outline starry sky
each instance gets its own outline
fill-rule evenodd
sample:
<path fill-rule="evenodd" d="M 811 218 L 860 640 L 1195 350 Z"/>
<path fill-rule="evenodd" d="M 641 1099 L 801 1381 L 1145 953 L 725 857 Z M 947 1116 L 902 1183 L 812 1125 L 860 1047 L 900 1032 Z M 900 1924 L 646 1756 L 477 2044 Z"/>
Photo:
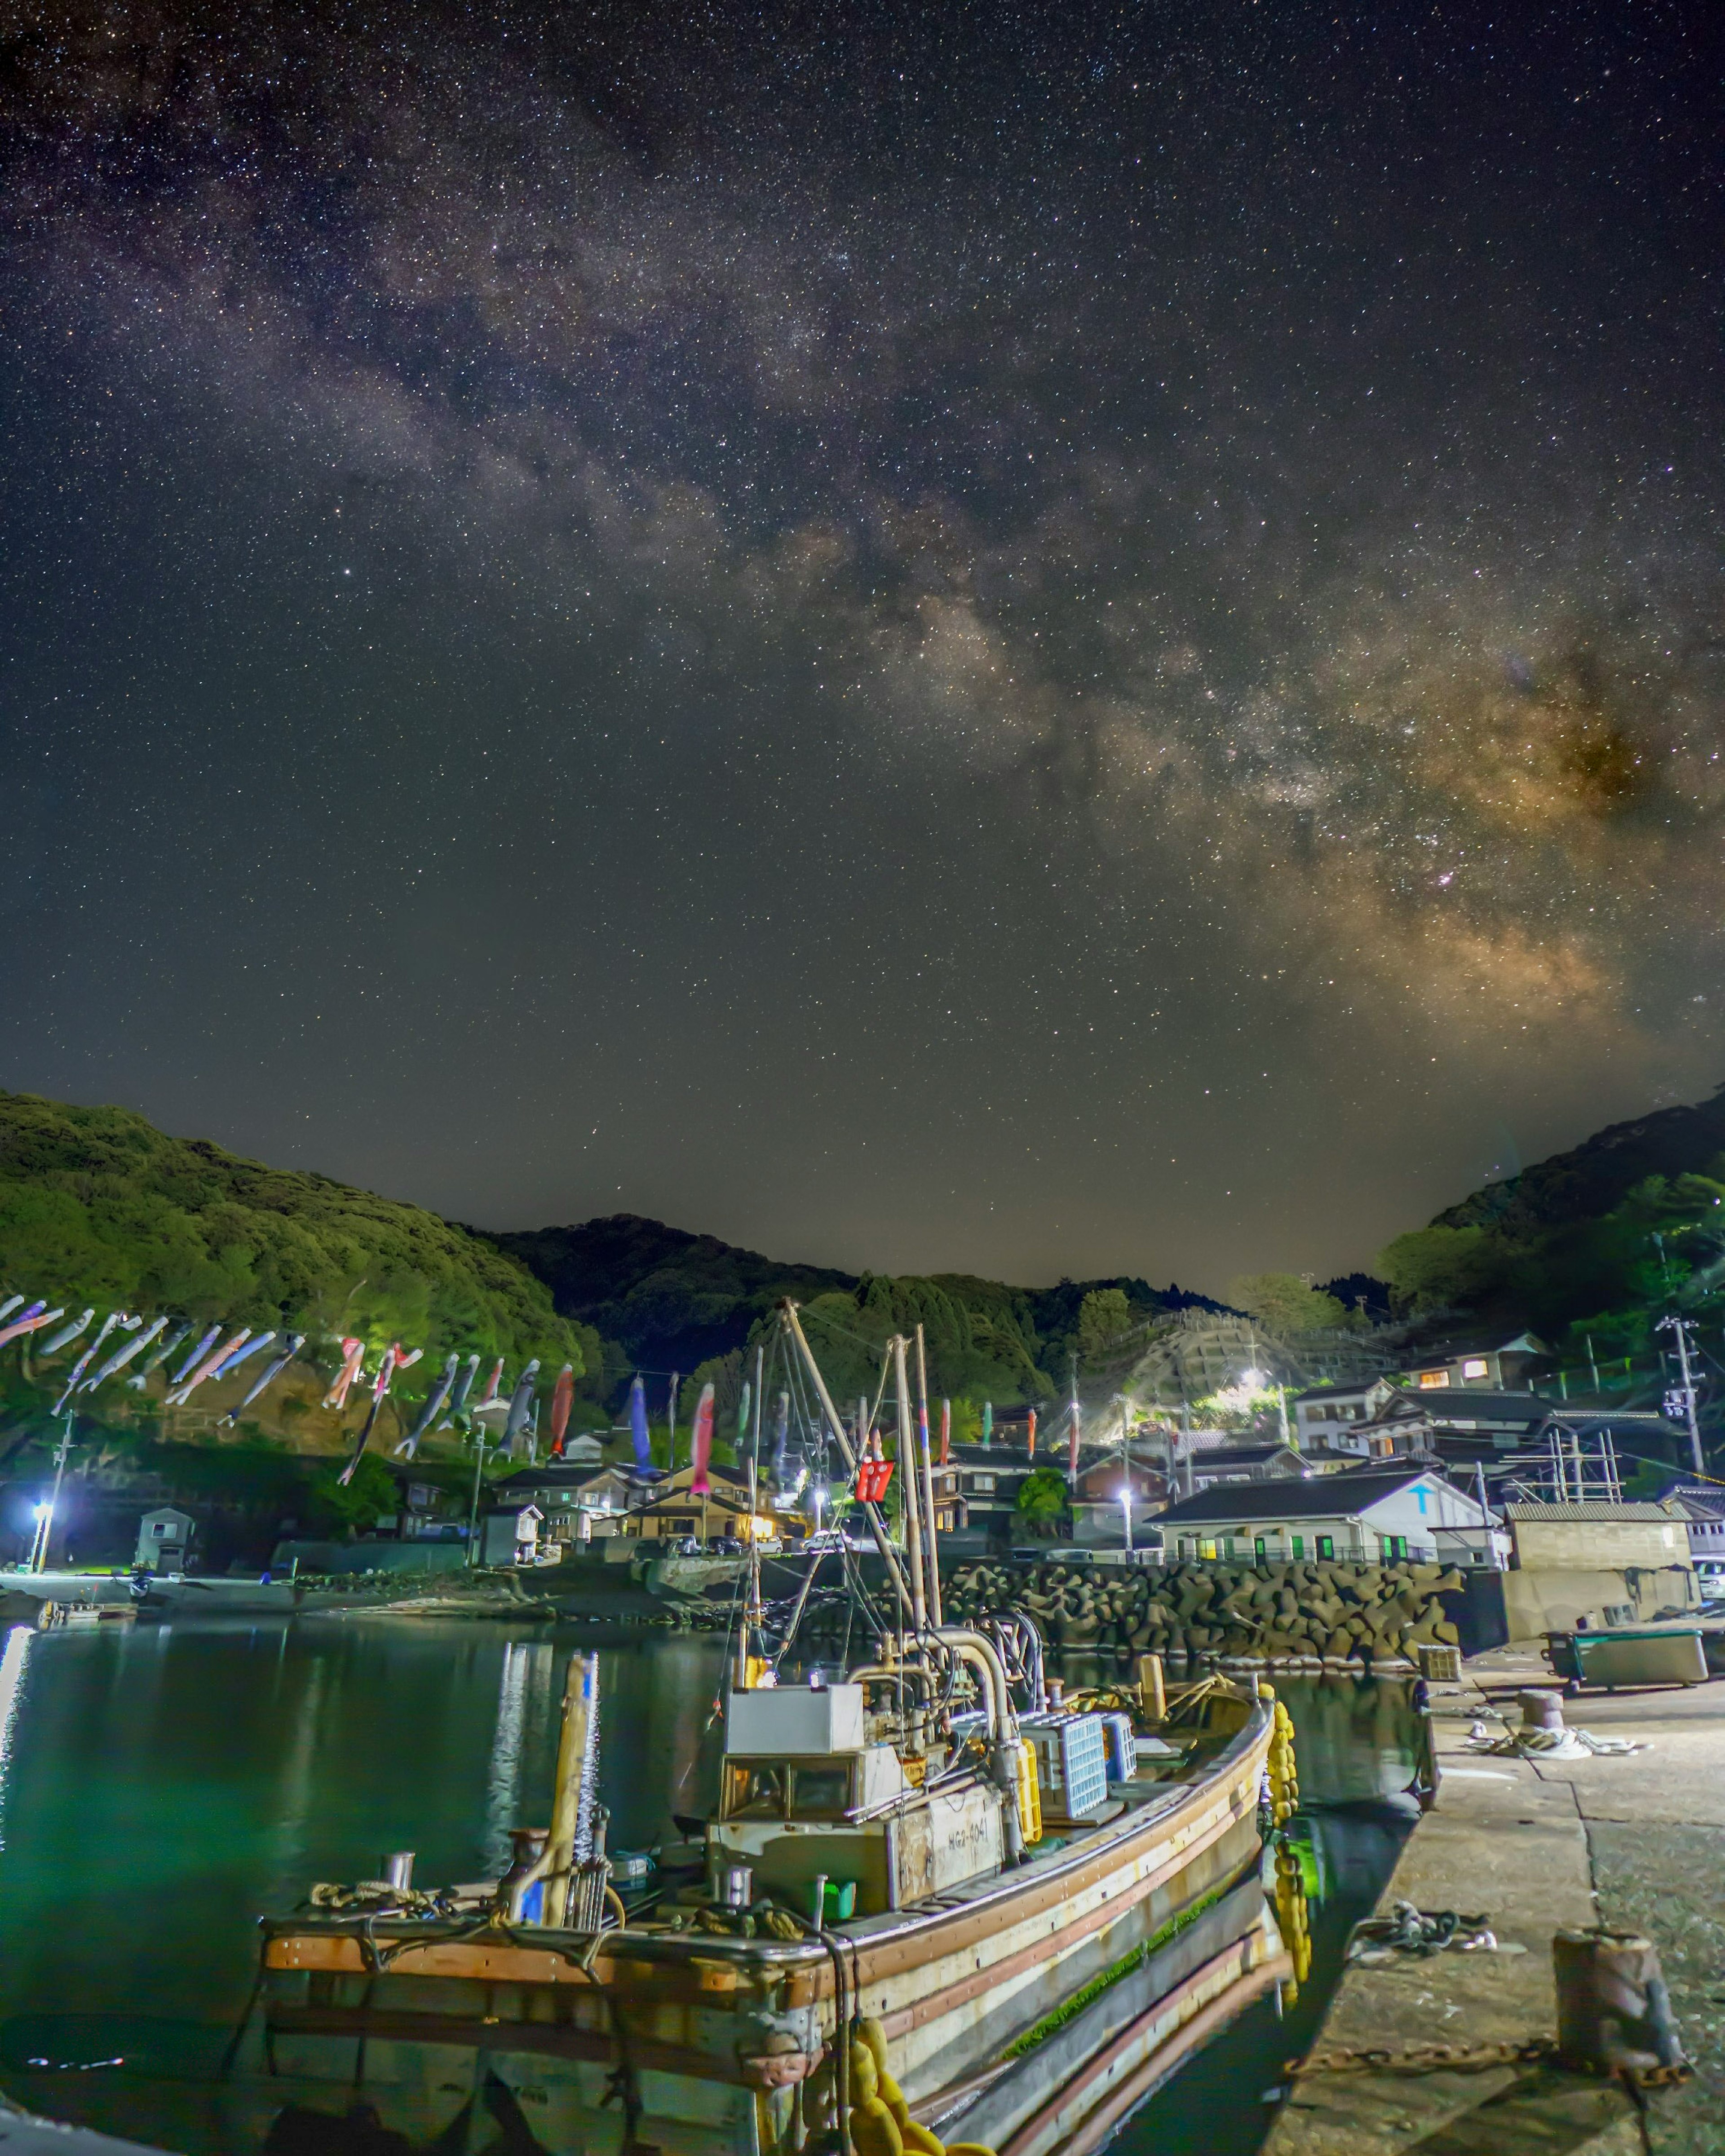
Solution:
<path fill-rule="evenodd" d="M 1717 34 L 1701 8 L 1649 4 L 785 5 L 0 3 L 0 1084 L 141 1109 L 167 1127 L 504 1227 L 633 1209 L 800 1259 L 1045 1281 L 1125 1270 L 1217 1290 L 1239 1269 L 1344 1270 L 1490 1175 L 1721 1079 L 1725 670 Z"/>

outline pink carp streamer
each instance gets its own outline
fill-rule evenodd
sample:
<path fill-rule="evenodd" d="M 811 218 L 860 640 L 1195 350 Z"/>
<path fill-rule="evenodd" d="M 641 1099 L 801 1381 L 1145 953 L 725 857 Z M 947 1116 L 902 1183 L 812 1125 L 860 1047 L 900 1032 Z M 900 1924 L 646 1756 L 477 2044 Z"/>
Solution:
<path fill-rule="evenodd" d="M 691 1486 L 691 1494 L 707 1495 L 711 1490 L 709 1474 L 713 1435 L 715 1388 L 711 1382 L 704 1384 L 695 1414 L 692 1438 L 691 1458 L 694 1471 Z"/>

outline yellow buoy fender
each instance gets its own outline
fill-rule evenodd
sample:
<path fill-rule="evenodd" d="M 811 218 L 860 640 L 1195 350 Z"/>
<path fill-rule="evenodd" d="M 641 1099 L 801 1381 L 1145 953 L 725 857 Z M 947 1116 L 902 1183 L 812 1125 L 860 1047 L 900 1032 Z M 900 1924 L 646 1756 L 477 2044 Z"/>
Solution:
<path fill-rule="evenodd" d="M 858 2156 L 904 2156 L 904 2145 L 894 2116 L 877 2096 L 853 2106 L 850 2120 L 851 2140 Z"/>

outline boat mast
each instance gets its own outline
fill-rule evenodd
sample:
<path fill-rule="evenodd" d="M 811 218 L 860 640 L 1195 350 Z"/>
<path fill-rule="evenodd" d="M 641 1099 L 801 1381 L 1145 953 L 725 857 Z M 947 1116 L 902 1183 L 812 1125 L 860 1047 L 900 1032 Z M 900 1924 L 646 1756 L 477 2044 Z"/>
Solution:
<path fill-rule="evenodd" d="M 750 1689 L 752 1638 L 759 1635 L 764 1616 L 761 1604 L 758 1536 L 758 1502 L 763 1344 L 757 1342 L 748 1477 L 750 1524 L 748 1539 L 749 1559 L 748 1593 L 740 1635 L 735 1681 L 738 1689 Z"/>
<path fill-rule="evenodd" d="M 938 1549 L 931 1458 L 925 1334 L 921 1322 L 916 1327 L 919 1460 L 918 1463 L 927 1537 L 927 1602 L 931 1622 L 937 1629 L 944 1623 L 938 1567 Z"/>
<path fill-rule="evenodd" d="M 781 1306 L 793 1339 L 800 1353 L 849 1475 L 855 1479 L 858 1463 L 842 1423 L 799 1322 L 796 1302 L 788 1300 Z M 864 1502 L 864 1514 L 903 1612 L 908 1614 L 912 1608 L 909 1590 L 877 1505 Z"/>
<path fill-rule="evenodd" d="M 901 1476 L 901 1502 L 911 1594 L 913 1627 L 919 1639 L 927 1630 L 927 1616 L 921 1521 L 922 1502 L 919 1467 L 912 1435 L 905 1337 L 900 1333 L 892 1339 L 898 1425 L 897 1450 Z"/>

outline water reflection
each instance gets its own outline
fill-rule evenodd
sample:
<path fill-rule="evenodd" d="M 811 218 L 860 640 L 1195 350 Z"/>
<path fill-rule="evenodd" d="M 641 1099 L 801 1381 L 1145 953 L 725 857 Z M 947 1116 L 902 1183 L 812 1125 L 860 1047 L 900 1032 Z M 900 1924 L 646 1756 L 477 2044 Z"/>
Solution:
<path fill-rule="evenodd" d="M 468 1624 L 343 1621 L 11 1632 L 0 1653 L 0 2079 L 21 2102 L 196 2156 L 232 2156 L 208 2093 L 213 2066 L 253 1978 L 257 1912 L 291 1908 L 312 1881 L 372 1876 L 383 1850 L 413 1848 L 425 1883 L 492 1876 L 507 1856 L 507 1829 L 547 1820 L 570 1635 L 495 1630 Z M 1254 2100 L 1286 2055 L 1309 2041 L 1347 1927 L 1374 1901 L 1407 1823 L 1383 1798 L 1412 1774 L 1405 1696 L 1398 1686 L 1307 1681 L 1281 1686 L 1296 1722 L 1301 1788 L 1325 1898 L 1313 1905 L 1316 1976 L 1286 2025 L 1256 2008 L 1122 2130 L 1123 2156 L 1235 2156 L 1255 2146 L 1270 2114 Z M 703 1814 L 716 1794 L 722 1648 L 708 1637 L 657 1635 L 602 1648 L 592 1773 L 612 1819 L 612 1848 L 649 1846 L 677 1835 L 674 1814 Z M 119 2056 L 125 2069 L 76 2073 L 28 2067 L 34 2057 L 73 2065 Z"/>
<path fill-rule="evenodd" d="M 490 1752 L 484 1849 L 485 1876 L 497 1876 L 506 1867 L 511 1859 L 510 1830 L 544 1808 L 529 1802 L 524 1783 L 529 1732 L 536 1737 L 544 1727 L 550 1711 L 553 1651 L 549 1641 L 511 1641 L 504 1646 L 499 1682 L 496 1726 Z"/>
<path fill-rule="evenodd" d="M 3 1651 L 0 1651 L 0 1851 L 5 1848 L 5 1817 L 8 1772 L 15 1722 L 27 1659 L 34 1635 L 31 1629 L 20 1625 L 11 1629 L 7 1636 Z"/>

